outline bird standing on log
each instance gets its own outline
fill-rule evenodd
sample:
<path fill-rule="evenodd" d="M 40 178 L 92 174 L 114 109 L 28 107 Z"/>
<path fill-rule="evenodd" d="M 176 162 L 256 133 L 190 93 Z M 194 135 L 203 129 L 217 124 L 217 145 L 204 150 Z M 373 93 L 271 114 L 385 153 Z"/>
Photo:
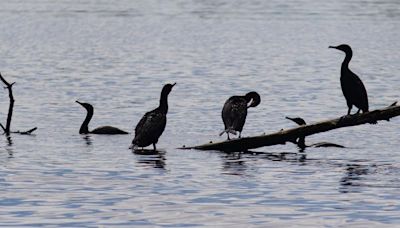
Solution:
<path fill-rule="evenodd" d="M 145 147 L 153 144 L 154 151 L 156 151 L 156 144 L 159 138 L 163 132 L 166 126 L 167 118 L 166 116 L 168 111 L 168 96 L 171 91 L 173 87 L 176 83 L 172 84 L 165 84 L 161 92 L 160 101 L 159 106 L 155 109 L 151 111 L 146 113 L 142 118 L 137 125 L 135 129 L 135 136 L 129 149 L 135 149 L 138 147 Z"/>
<path fill-rule="evenodd" d="M 329 48 L 334 48 L 343 51 L 346 55 L 344 60 L 341 66 L 341 75 L 340 79 L 342 91 L 347 103 L 348 111 L 347 115 L 350 115 L 351 110 L 353 105 L 358 108 L 357 115 L 361 109 L 364 113 L 369 111 L 368 98 L 366 89 L 363 83 L 359 77 L 349 69 L 349 63 L 352 57 L 352 50 L 350 46 L 346 44 L 344 44 L 337 46 L 329 46 Z"/>
<path fill-rule="evenodd" d="M 105 126 L 99 127 L 91 131 L 89 131 L 88 127 L 89 123 L 93 117 L 94 109 L 92 105 L 88 103 L 82 103 L 78 101 L 75 102 L 81 105 L 87 110 L 87 114 L 85 119 L 82 124 L 79 131 L 80 134 L 128 134 L 128 132 L 126 132 L 115 127 L 109 126 Z"/>
<path fill-rule="evenodd" d="M 247 112 L 248 107 L 255 107 L 259 105 L 261 101 L 260 95 L 256 92 L 248 92 L 245 96 L 233 96 L 228 99 L 225 103 L 222 110 L 222 118 L 225 126 L 225 130 L 220 133 L 220 136 L 225 133 L 227 134 L 227 139 L 230 140 L 229 133 L 236 135 L 237 130 L 239 133 L 239 138 L 241 138 L 241 133 L 246 120 Z M 250 100 L 252 102 L 249 104 Z"/>

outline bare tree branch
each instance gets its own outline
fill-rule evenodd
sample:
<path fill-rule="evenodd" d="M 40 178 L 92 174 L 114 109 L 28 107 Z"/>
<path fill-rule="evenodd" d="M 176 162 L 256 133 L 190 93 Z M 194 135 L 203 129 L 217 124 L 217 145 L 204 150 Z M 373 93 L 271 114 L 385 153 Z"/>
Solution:
<path fill-rule="evenodd" d="M 0 127 L 2 128 L 4 132 L 6 131 L 5 127 L 0 123 Z"/>
<path fill-rule="evenodd" d="M 29 135 L 36 130 L 37 130 L 37 127 L 35 127 L 31 129 L 26 131 L 18 131 L 12 132 L 10 133 L 15 133 L 25 135 Z"/>
<path fill-rule="evenodd" d="M 9 110 L 8 112 L 6 126 L 4 132 L 5 130 L 5 134 L 10 134 L 10 130 L 12 117 L 13 109 L 15 100 L 14 99 L 12 91 L 12 87 L 15 83 L 16 82 L 11 83 L 11 84 L 5 80 L 1 74 L 0 72 L 0 80 L 6 85 L 6 89 L 8 89 L 10 102 L 9 106 Z"/>
<path fill-rule="evenodd" d="M 36 127 L 31 129 L 27 131 L 21 132 L 19 131 L 15 132 L 11 132 L 11 123 L 13 111 L 14 103 L 15 101 L 12 90 L 12 86 L 16 83 L 14 82 L 10 83 L 4 79 L 0 72 L 0 80 L 6 85 L 5 89 L 7 89 L 9 94 L 9 98 L 10 102 L 9 107 L 7 118 L 6 126 L 4 127 L 1 123 L 0 125 L 6 135 L 9 135 L 10 133 L 29 134 L 30 134 L 37 129 Z"/>

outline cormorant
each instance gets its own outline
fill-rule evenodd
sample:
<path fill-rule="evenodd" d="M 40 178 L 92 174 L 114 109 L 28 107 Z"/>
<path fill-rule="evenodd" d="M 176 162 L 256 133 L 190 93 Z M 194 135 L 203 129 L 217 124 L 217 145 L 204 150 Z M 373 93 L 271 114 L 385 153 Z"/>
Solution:
<path fill-rule="evenodd" d="M 346 44 L 343 44 L 338 46 L 329 46 L 329 48 L 334 48 L 343 51 L 346 55 L 341 67 L 341 75 L 340 79 L 342 91 L 347 103 L 348 111 L 347 115 L 350 115 L 351 110 L 353 105 L 358 108 L 357 115 L 362 109 L 363 113 L 368 112 L 369 107 L 368 102 L 368 98 L 366 89 L 363 83 L 359 77 L 349 69 L 348 65 L 352 57 L 352 50 L 350 46 Z"/>
<path fill-rule="evenodd" d="M 168 111 L 168 96 L 171 91 L 173 87 L 176 83 L 172 84 L 165 84 L 161 92 L 160 101 L 159 106 L 155 109 L 151 111 L 146 113 L 141 119 L 137 125 L 135 129 L 135 136 L 129 149 L 135 149 L 138 147 L 145 147 L 153 144 L 154 151 L 156 148 L 156 144 L 159 138 L 163 132 L 165 128 L 167 120 L 166 116 Z"/>
<path fill-rule="evenodd" d="M 303 137 L 299 137 L 296 143 L 302 152 L 307 147 L 334 147 L 345 148 L 345 147 L 341 145 L 328 142 L 323 142 L 315 143 L 310 145 L 306 145 L 305 142 L 305 136 L 301 136 Z M 288 119 L 296 123 L 301 126 L 306 125 L 306 123 L 303 119 L 299 117 L 295 118 L 286 117 L 286 119 Z"/>
<path fill-rule="evenodd" d="M 225 126 L 225 130 L 220 133 L 220 136 L 225 133 L 227 133 L 227 139 L 230 140 L 229 133 L 236 135 L 237 130 L 239 133 L 239 138 L 241 138 L 241 133 L 246 120 L 247 112 L 248 107 L 256 107 L 261 101 L 260 95 L 256 92 L 248 92 L 245 96 L 233 96 L 228 99 L 225 103 L 222 110 L 222 118 Z M 252 101 L 249 105 L 247 104 Z"/>
<path fill-rule="evenodd" d="M 89 123 L 92 118 L 94 109 L 92 105 L 88 103 L 82 103 L 78 101 L 76 101 L 77 103 L 81 105 L 87 110 L 87 114 L 85 119 L 82 124 L 79 131 L 80 134 L 128 134 L 128 132 L 126 132 L 115 127 L 109 126 L 105 126 L 99 127 L 91 131 L 89 131 L 88 126 Z"/>

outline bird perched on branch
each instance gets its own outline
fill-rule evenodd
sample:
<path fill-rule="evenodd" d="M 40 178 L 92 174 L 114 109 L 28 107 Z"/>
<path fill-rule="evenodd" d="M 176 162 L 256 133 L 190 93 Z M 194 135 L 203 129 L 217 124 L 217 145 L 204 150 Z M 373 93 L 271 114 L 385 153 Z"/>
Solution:
<path fill-rule="evenodd" d="M 236 135 L 237 130 L 239 133 L 239 138 L 241 138 L 241 133 L 246 120 L 247 113 L 247 109 L 251 107 L 255 107 L 259 105 L 261 101 L 260 95 L 256 92 L 248 92 L 245 96 L 233 96 L 228 99 L 225 103 L 222 110 L 222 118 L 225 126 L 225 130 L 220 133 L 220 136 L 226 133 L 227 135 L 227 139 L 230 140 L 229 134 Z"/>
<path fill-rule="evenodd" d="M 88 127 L 89 123 L 93 117 L 94 109 L 92 105 L 88 103 L 82 103 L 78 101 L 75 102 L 79 104 L 82 106 L 87 110 L 87 114 L 85 119 L 82 124 L 79 131 L 80 134 L 128 134 L 128 132 L 126 132 L 115 127 L 109 126 L 105 126 L 99 127 L 91 131 L 89 131 Z"/>
<path fill-rule="evenodd" d="M 352 57 L 352 50 L 350 46 L 346 44 L 344 44 L 337 46 L 330 46 L 328 47 L 340 50 L 344 52 L 346 56 L 341 66 L 341 75 L 340 79 L 342 91 L 347 103 L 348 111 L 347 115 L 350 115 L 351 110 L 354 104 L 358 108 L 357 115 L 362 109 L 363 113 L 370 111 L 369 110 L 368 98 L 366 89 L 363 83 L 359 77 L 349 69 L 349 63 Z"/>
<path fill-rule="evenodd" d="M 168 96 L 172 89 L 176 83 L 172 84 L 165 84 L 161 92 L 160 101 L 159 106 L 155 109 L 151 111 L 146 113 L 141 119 L 137 125 L 135 129 L 135 136 L 129 149 L 136 149 L 139 147 L 145 147 L 153 144 L 154 151 L 156 151 L 156 144 L 159 138 L 163 132 L 166 126 L 167 119 L 168 105 Z"/>

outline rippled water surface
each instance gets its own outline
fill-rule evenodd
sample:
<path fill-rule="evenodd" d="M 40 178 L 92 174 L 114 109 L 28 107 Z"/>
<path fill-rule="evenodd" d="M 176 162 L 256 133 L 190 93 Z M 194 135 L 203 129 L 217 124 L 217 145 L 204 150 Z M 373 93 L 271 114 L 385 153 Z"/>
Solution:
<path fill-rule="evenodd" d="M 327 141 L 342 144 L 350 148 L 310 148 L 301 154 L 293 144 L 259 148 L 252 154 L 229 154 L 213 151 L 177 150 L 181 145 L 192 145 L 225 139 L 217 136 L 223 127 L 220 115 L 223 103 L 229 96 L 244 94 L 252 90 L 258 91 L 262 97 L 262 105 L 250 110 L 243 136 L 267 133 L 295 126 L 284 116 L 301 116 L 309 122 L 337 117 L 346 113 L 347 109 L 339 84 L 340 63 L 345 55 L 327 46 L 348 43 L 353 47 L 354 56 L 350 66 L 362 79 L 368 89 L 371 109 L 384 107 L 399 99 L 400 75 L 400 2 L 395 0 L 371 1 L 258 1 L 198 0 L 148 1 L 68 1 L 1 1 L 0 6 L 0 70 L 8 81 L 16 81 L 14 92 L 16 100 L 12 125 L 13 130 L 24 130 L 38 126 L 34 136 L 12 135 L 11 139 L 0 138 L 0 226 L 62 226 L 71 227 L 94 226 L 193 227 L 200 226 L 215 227 L 344 226 L 394 226 L 400 223 L 400 163 L 399 118 L 377 124 L 340 129 L 306 138 L 308 143 Z M 95 114 L 90 126 L 113 125 L 131 132 L 142 115 L 157 106 L 162 84 L 178 82 L 171 94 L 167 127 L 158 144 L 162 151 L 155 155 L 139 155 L 127 150 L 134 134 L 119 136 L 82 136 L 77 133 L 86 112 L 73 101 L 78 100 L 94 104 Z M 4 124 L 8 109 L 8 96 L 5 90 L 0 93 L 0 121 Z"/>

